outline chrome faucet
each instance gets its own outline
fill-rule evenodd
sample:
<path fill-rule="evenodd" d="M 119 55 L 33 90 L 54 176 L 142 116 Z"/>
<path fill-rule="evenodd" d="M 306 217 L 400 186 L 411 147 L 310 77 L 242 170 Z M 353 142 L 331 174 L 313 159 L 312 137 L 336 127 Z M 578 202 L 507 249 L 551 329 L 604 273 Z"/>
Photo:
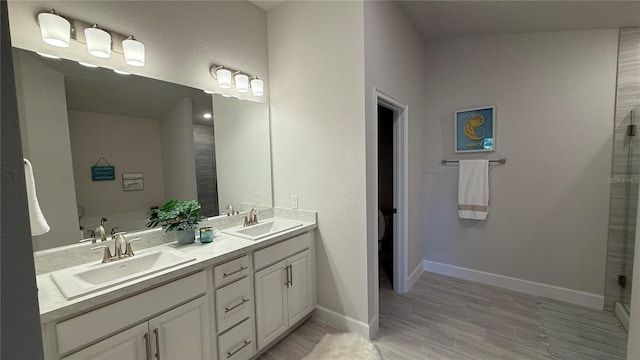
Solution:
<path fill-rule="evenodd" d="M 228 204 L 226 208 L 226 215 L 229 216 L 235 215 L 239 213 L 237 212 L 235 212 L 233 206 L 230 204 Z"/>
<path fill-rule="evenodd" d="M 112 237 L 114 241 L 114 254 L 111 253 L 109 245 L 100 245 L 91 249 L 104 249 L 102 263 L 106 263 L 123 259 L 124 258 L 131 257 L 135 255 L 131 246 L 131 242 L 141 240 L 141 238 L 137 238 L 133 239 L 127 241 L 124 236 L 124 232 L 120 232 L 113 235 Z M 125 249 L 123 254 L 123 244 Z"/>
<path fill-rule="evenodd" d="M 260 212 L 254 208 L 252 208 L 249 212 L 249 213 L 244 219 L 244 223 L 243 225 L 244 227 L 253 225 L 258 224 L 258 220 L 257 216 Z"/>

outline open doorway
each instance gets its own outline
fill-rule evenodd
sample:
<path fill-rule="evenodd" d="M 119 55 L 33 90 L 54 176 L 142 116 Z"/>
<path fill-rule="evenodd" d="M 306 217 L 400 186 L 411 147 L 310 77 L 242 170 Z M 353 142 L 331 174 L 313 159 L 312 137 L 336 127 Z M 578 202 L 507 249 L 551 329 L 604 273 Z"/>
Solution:
<path fill-rule="evenodd" d="M 394 114 L 394 110 L 384 105 L 379 103 L 378 108 L 377 124 L 378 128 L 378 250 L 379 288 L 394 289 L 394 215 L 396 211 L 394 204 Z"/>
<path fill-rule="evenodd" d="M 408 169 L 408 106 L 377 89 L 375 90 L 377 102 L 375 107 L 377 151 L 376 150 L 377 182 L 376 216 L 378 220 L 376 233 L 378 242 L 374 257 L 378 276 L 377 287 L 385 287 L 399 293 L 407 293 L 407 209 L 408 197 L 407 193 Z M 376 302 L 376 309 L 380 305 Z"/>

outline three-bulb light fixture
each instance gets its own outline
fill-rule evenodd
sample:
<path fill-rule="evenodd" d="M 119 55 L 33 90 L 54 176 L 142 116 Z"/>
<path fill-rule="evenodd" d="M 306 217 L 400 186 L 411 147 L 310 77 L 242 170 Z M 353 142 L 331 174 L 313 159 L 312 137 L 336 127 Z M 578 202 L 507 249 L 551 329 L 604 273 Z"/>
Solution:
<path fill-rule="evenodd" d="M 130 65 L 139 67 L 145 65 L 145 48 L 144 44 L 138 41 L 132 36 L 127 36 L 100 28 L 96 23 L 92 25 L 76 19 L 62 17 L 53 10 L 51 12 L 38 14 L 38 21 L 40 26 L 42 41 L 53 46 L 64 48 L 69 47 L 73 35 L 74 40 L 85 43 L 89 54 L 101 58 L 110 58 L 112 52 L 121 52 L 124 56 L 125 62 Z M 54 56 L 42 53 L 42 56 L 54 57 Z M 121 44 L 121 48 L 116 47 Z"/>
<path fill-rule="evenodd" d="M 224 89 L 231 89 L 235 83 L 235 88 L 238 93 L 247 93 L 250 89 L 252 95 L 258 97 L 264 95 L 264 82 L 255 75 L 250 76 L 245 74 L 238 70 L 234 70 L 220 65 L 213 65 L 210 69 L 211 76 L 216 80 L 219 88 Z"/>

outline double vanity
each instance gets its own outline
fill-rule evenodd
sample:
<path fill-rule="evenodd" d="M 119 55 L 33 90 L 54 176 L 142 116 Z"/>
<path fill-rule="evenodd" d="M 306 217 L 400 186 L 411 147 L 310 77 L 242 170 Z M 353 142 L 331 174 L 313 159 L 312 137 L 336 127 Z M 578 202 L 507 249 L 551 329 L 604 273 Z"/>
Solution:
<path fill-rule="evenodd" d="M 212 218 L 205 223 L 222 229 L 211 243 L 179 245 L 159 229 L 127 235 L 144 239 L 133 244 L 136 256 L 102 264 L 99 251 L 91 250 L 92 243 L 35 253 L 36 267 L 41 272 L 37 277 L 44 346 L 46 359 L 249 359 L 257 356 L 308 317 L 316 306 L 314 230 L 316 226 L 316 213 L 276 209 L 267 211 L 257 224 L 245 227 L 226 217 Z M 91 254 L 96 261 L 80 264 L 65 262 L 64 257 L 73 252 Z"/>

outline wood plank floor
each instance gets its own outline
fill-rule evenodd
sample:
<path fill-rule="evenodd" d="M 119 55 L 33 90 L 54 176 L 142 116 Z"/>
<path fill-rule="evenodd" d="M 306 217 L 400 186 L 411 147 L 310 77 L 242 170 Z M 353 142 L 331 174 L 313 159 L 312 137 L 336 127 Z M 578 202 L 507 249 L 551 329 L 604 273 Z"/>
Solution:
<path fill-rule="evenodd" d="M 548 351 L 537 302 L 540 298 L 482 284 L 425 272 L 416 283 L 409 293 L 401 295 L 387 289 L 380 289 L 380 328 L 373 341 L 385 360 L 439 359 L 444 360 L 496 360 L 555 359 Z M 341 331 L 319 321 L 312 319 L 301 326 L 259 358 L 263 360 L 298 360 L 310 352 L 318 341 L 326 334 Z"/>

